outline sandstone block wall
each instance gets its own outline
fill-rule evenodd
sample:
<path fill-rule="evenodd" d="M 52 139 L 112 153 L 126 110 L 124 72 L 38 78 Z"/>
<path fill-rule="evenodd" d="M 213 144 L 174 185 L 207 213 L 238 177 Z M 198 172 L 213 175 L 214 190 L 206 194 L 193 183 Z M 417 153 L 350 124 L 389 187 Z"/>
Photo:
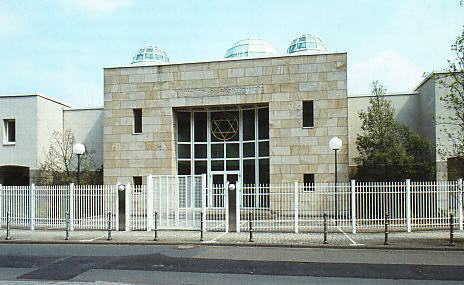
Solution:
<path fill-rule="evenodd" d="M 148 174 L 176 174 L 175 109 L 181 107 L 232 105 L 264 103 L 269 105 L 270 165 L 271 183 L 298 181 L 303 182 L 303 173 L 314 173 L 316 182 L 333 182 L 334 173 L 334 155 L 327 145 L 331 137 L 339 136 L 345 144 L 339 153 L 339 173 L 340 181 L 346 181 L 348 177 L 348 147 L 347 58 L 345 53 L 314 55 L 294 55 L 252 59 L 226 60 L 207 62 L 104 68 L 104 183 L 130 182 L 133 176 L 144 176 Z M 314 128 L 302 128 L 303 120 L 302 104 L 303 100 L 314 100 Z M 143 134 L 133 134 L 133 108 L 143 108 Z"/>

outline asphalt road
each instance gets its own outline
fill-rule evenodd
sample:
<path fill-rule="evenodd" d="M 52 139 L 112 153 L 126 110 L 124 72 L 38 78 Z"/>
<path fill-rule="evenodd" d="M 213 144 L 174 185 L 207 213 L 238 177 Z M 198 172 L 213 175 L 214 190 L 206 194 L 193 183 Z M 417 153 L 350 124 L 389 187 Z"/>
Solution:
<path fill-rule="evenodd" d="M 75 282 L 114 281 L 130 284 L 318 284 L 409 284 L 461 284 L 464 280 L 464 251 L 396 250 L 368 249 L 314 249 L 200 246 L 112 245 L 62 245 L 0 244 L 0 279 L 9 284 L 45 284 L 49 281 Z"/>

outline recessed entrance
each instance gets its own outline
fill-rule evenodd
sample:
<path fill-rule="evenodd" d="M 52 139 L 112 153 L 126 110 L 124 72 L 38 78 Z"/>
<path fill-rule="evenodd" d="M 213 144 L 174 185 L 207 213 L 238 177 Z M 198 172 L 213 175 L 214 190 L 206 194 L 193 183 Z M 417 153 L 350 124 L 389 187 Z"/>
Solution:
<path fill-rule="evenodd" d="M 25 186 L 29 185 L 30 182 L 29 169 L 28 167 L 16 166 L 0 166 L 0 184 L 1 184 L 5 186 Z"/>

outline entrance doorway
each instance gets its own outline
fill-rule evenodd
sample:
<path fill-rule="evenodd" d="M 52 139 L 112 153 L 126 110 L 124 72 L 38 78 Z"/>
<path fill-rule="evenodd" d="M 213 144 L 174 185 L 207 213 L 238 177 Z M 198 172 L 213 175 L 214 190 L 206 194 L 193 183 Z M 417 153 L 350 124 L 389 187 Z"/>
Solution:
<path fill-rule="evenodd" d="M 228 225 L 229 231 L 233 232 L 237 232 L 237 223 L 236 225 L 237 219 L 237 208 L 236 206 L 239 195 L 237 187 L 237 184 L 240 180 L 240 171 L 224 171 L 226 172 L 220 171 L 222 172 L 211 172 L 211 180 L 213 185 L 223 185 L 228 188 L 223 190 L 227 191 L 227 195 L 228 199 L 225 200 L 224 203 L 227 203 L 228 213 L 229 218 L 228 221 Z"/>

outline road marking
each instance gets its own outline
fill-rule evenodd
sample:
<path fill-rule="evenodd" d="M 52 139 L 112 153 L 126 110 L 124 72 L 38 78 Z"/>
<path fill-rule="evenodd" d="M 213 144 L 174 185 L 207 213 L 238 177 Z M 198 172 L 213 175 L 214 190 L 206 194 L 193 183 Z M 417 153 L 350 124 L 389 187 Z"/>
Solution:
<path fill-rule="evenodd" d="M 222 233 L 213 239 L 209 241 L 204 242 L 206 243 L 215 243 L 217 240 L 218 239 L 228 233 L 226 232 L 224 232 Z"/>
<path fill-rule="evenodd" d="M 363 245 L 361 244 L 356 243 L 347 233 L 346 233 L 338 226 L 337 225 L 338 230 L 346 236 L 344 237 L 347 237 L 350 241 L 352 246 Z"/>
<path fill-rule="evenodd" d="M 79 241 L 86 242 L 90 242 L 103 238 L 107 237 L 105 236 L 99 236 L 101 237 L 97 237 L 92 239 L 87 239 L 81 240 Z"/>

